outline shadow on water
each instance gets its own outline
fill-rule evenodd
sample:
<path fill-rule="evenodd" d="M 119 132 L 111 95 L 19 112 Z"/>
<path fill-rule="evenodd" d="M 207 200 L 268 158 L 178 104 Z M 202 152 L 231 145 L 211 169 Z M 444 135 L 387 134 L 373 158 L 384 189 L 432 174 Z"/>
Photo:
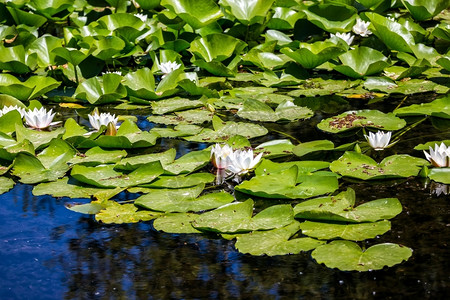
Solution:
<path fill-rule="evenodd" d="M 450 297 L 450 250 L 450 204 L 449 187 L 424 182 L 421 178 L 404 180 L 371 182 L 354 182 L 342 180 L 341 190 L 350 187 L 355 189 L 358 201 L 367 201 L 379 198 L 396 197 L 402 202 L 403 212 L 392 220 L 392 230 L 380 237 L 366 242 L 365 246 L 386 242 L 398 243 L 413 248 L 413 255 L 407 262 L 382 270 L 362 273 L 334 271 L 316 263 L 308 253 L 274 257 L 243 255 L 234 250 L 234 243 L 212 235 L 181 235 L 156 232 L 150 222 L 120 225 L 106 225 L 98 223 L 91 217 L 67 210 L 64 205 L 67 199 L 31 195 L 32 186 L 17 184 L 11 191 L 0 196 L 0 299 L 295 299 L 392 299 L 407 298 L 444 299 Z M 428 121 L 402 136 L 401 141 L 383 154 L 408 153 L 419 156 L 412 148 L 420 142 L 450 138 L 449 133 L 444 134 L 434 129 Z M 331 139 L 338 145 L 355 139 L 329 135 L 317 131 L 316 125 L 326 114 L 294 126 L 278 124 L 268 126 L 304 141 L 316 139 Z M 208 145 L 183 142 L 164 138 L 151 152 L 177 148 L 178 156 Z M 268 139 L 285 138 L 282 134 L 272 133 L 267 137 L 254 140 L 255 145 Z M 417 132 L 421 132 L 423 137 L 418 139 Z M 143 122 L 143 127 L 152 126 Z"/>

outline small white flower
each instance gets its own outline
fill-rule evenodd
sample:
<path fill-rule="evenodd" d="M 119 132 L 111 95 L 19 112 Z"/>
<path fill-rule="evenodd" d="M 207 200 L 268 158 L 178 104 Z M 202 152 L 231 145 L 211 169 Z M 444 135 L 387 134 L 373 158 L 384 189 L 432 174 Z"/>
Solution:
<path fill-rule="evenodd" d="M 387 132 L 387 133 L 380 131 L 379 131 L 375 134 L 369 131 L 369 136 L 365 135 L 364 135 L 370 146 L 375 150 L 383 150 L 389 146 L 393 145 L 389 145 L 389 142 L 391 138 L 391 132 Z"/>
<path fill-rule="evenodd" d="M 354 39 L 354 36 L 350 33 L 339 33 L 339 32 L 335 34 L 331 34 L 331 37 L 335 36 L 342 39 L 343 40 L 349 45 L 351 45 Z"/>
<path fill-rule="evenodd" d="M 118 117 L 115 116 L 115 114 L 111 115 L 110 113 L 101 113 L 99 116 L 97 112 L 92 115 L 88 115 L 90 124 L 94 129 L 98 131 L 102 125 L 108 126 L 109 123 L 113 123 L 114 126 L 117 127 L 116 125 L 118 121 Z"/>
<path fill-rule="evenodd" d="M 426 159 L 431 162 L 432 165 L 436 167 L 450 167 L 450 146 L 448 147 L 443 143 L 439 146 L 436 143 L 434 151 L 430 145 L 429 149 L 430 153 L 424 152 Z"/>
<path fill-rule="evenodd" d="M 24 112 L 24 116 L 26 121 L 26 124 L 32 128 L 37 129 L 44 129 L 57 124 L 61 122 L 53 122 L 52 124 L 52 121 L 56 113 L 52 113 L 52 109 L 49 111 L 42 107 L 41 109 L 34 108 L 34 110 L 29 110 Z"/>
<path fill-rule="evenodd" d="M 253 169 L 257 165 L 261 159 L 263 153 L 259 153 L 255 158 L 251 149 L 246 151 L 244 150 L 238 150 L 232 153 L 231 155 L 227 156 L 228 163 L 227 170 L 237 175 L 241 175 L 246 173 Z"/>
<path fill-rule="evenodd" d="M 195 83 L 198 84 L 198 76 L 196 72 L 188 72 L 186 73 L 185 74 L 186 78 Z"/>
<path fill-rule="evenodd" d="M 17 106 L 17 105 L 13 106 L 5 106 L 1 109 L 0 110 L 0 116 L 1 116 L 11 111 L 16 110 L 20 113 L 22 119 L 24 117 L 25 113 L 25 109 Z"/>
<path fill-rule="evenodd" d="M 214 166 L 219 169 L 225 169 L 229 166 L 228 165 L 227 157 L 233 153 L 233 149 L 229 145 L 225 144 L 222 148 L 220 144 L 215 144 L 211 149 L 211 159 Z"/>
<path fill-rule="evenodd" d="M 363 37 L 367 37 L 372 33 L 368 28 L 370 24 L 370 22 L 366 22 L 361 20 L 362 19 L 357 19 L 357 23 L 354 25 L 352 29 L 354 33 L 359 35 Z"/>
<path fill-rule="evenodd" d="M 162 76 L 163 78 L 168 74 L 175 70 L 179 69 L 181 66 L 181 64 L 177 64 L 179 63 L 168 61 L 170 62 L 160 63 L 159 66 L 160 70 L 164 75 Z"/>
<path fill-rule="evenodd" d="M 143 14 L 137 13 L 133 15 L 137 17 L 140 19 L 141 19 L 141 21 L 145 23 L 147 20 L 148 16 Z"/>

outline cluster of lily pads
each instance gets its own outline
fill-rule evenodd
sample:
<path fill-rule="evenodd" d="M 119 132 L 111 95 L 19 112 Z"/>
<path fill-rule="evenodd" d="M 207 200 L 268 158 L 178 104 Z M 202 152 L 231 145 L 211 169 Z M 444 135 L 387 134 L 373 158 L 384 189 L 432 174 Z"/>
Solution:
<path fill-rule="evenodd" d="M 425 150 L 425 158 L 399 154 L 386 157 L 380 162 L 371 157 L 398 142 L 404 132 L 425 121 L 445 130 L 450 118 L 450 101 L 449 92 L 450 46 L 448 1 L 332 0 L 326 1 L 142 0 L 68 1 L 19 0 L 0 2 L 0 193 L 7 192 L 17 182 L 33 185 L 33 195 L 93 199 L 90 203 L 70 206 L 70 210 L 91 214 L 100 222 L 117 224 L 152 220 L 155 229 L 171 233 L 193 233 L 212 232 L 236 241 L 236 248 L 241 252 L 256 255 L 280 255 L 310 251 L 317 262 L 344 270 L 368 271 L 398 264 L 412 255 L 411 248 L 389 243 L 375 245 L 363 251 L 356 242 L 372 239 L 390 230 L 390 220 L 403 210 L 397 198 L 379 199 L 359 204 L 353 189 L 339 191 L 339 181 L 344 177 L 360 180 L 377 180 L 422 176 L 443 184 L 450 184 L 450 140 L 438 140 L 415 146 L 417 150 Z M 337 145 L 327 139 L 300 143 L 296 136 L 255 145 L 251 140 L 268 134 L 272 123 L 294 123 L 323 113 L 333 115 L 318 122 L 318 129 L 330 134 L 353 136 L 353 142 Z M 436 99 L 427 103 L 408 105 L 407 98 L 392 112 L 386 113 L 376 110 L 343 110 L 352 99 L 382 101 L 393 95 L 432 92 Z M 162 138 L 204 143 L 206 148 L 178 156 L 175 149 L 148 153 Z M 141 130 L 127 109 L 148 111 L 147 120 L 156 125 L 149 130 Z M 44 107 L 50 104 L 77 111 L 79 118 L 67 118 Z M 140 193 L 137 198 L 124 203 L 113 200 L 119 193 Z M 342 153 L 338 159 L 309 160 L 317 153 Z M 274 203 L 254 214 L 254 204 L 262 197 Z M 104 103 L 124 112 L 118 116 L 104 112 Z M 248 200 L 238 202 L 238 192 Z"/>

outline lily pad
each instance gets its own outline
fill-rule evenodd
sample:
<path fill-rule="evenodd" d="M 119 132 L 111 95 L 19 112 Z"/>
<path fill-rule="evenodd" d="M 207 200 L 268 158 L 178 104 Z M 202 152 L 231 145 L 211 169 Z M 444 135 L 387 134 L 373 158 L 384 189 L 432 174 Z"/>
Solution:
<path fill-rule="evenodd" d="M 336 176 L 325 176 L 315 175 L 301 176 L 300 182 L 298 179 L 298 167 L 294 165 L 290 168 L 279 172 L 256 176 L 247 181 L 243 182 L 234 188 L 238 191 L 260 197 L 268 198 L 291 199 L 304 199 L 333 192 L 338 188 L 338 182 Z"/>
<path fill-rule="evenodd" d="M 427 103 L 415 104 L 405 107 L 397 108 L 399 109 L 394 110 L 394 114 L 400 116 L 408 116 L 423 115 L 427 115 L 441 118 L 450 119 L 450 96 L 446 96 L 435 100 L 431 102 Z"/>
<path fill-rule="evenodd" d="M 343 239 L 357 241 L 374 238 L 385 233 L 391 229 L 391 223 L 386 220 L 370 223 L 346 224 L 327 223 L 306 221 L 300 224 L 300 226 L 302 233 L 310 237 L 325 240 L 340 238 Z"/>
<path fill-rule="evenodd" d="M 450 168 L 434 168 L 432 169 L 431 169 L 429 174 L 428 177 L 433 180 L 437 182 L 446 184 L 450 184 Z"/>
<path fill-rule="evenodd" d="M 199 215 L 191 213 L 169 213 L 171 214 L 166 214 L 159 217 L 154 221 L 153 225 L 156 230 L 163 231 L 169 233 L 200 233 L 202 232 L 194 228 L 191 224 Z"/>
<path fill-rule="evenodd" d="M 408 177 L 413 176 L 417 176 L 422 166 L 429 165 L 427 161 L 423 159 L 414 157 L 407 155 L 394 155 L 387 157 L 378 163 L 368 156 L 354 152 L 346 152 L 337 160 L 332 162 L 330 166 L 331 170 L 344 176 L 366 180 Z"/>
<path fill-rule="evenodd" d="M 191 100 L 189 99 L 176 97 L 176 98 L 161 100 L 152 103 L 153 114 L 157 114 L 160 115 L 168 113 L 177 111 L 190 109 L 204 106 L 203 102 L 199 100 Z"/>
<path fill-rule="evenodd" d="M 103 188 L 98 188 L 90 186 L 88 187 L 82 185 L 78 182 L 71 182 L 75 180 L 71 180 L 70 182 L 68 177 L 64 177 L 53 182 L 45 183 L 41 183 L 37 185 L 33 188 L 33 195 L 37 196 L 44 195 L 51 195 L 54 197 L 86 198 L 91 198 L 93 195 L 96 199 L 100 197 L 95 196 L 102 193 L 106 190 Z M 109 189 L 117 193 L 121 192 L 124 188 Z"/>
<path fill-rule="evenodd" d="M 76 156 L 68 162 L 74 164 L 82 164 L 88 166 L 95 166 L 101 164 L 105 164 L 116 163 L 120 161 L 124 157 L 128 154 L 125 150 L 104 150 L 99 147 L 95 147 L 90 149 L 83 154 L 78 152 Z"/>
<path fill-rule="evenodd" d="M 397 117 L 392 113 L 383 113 L 377 110 L 358 110 L 356 111 L 348 111 L 333 117 L 322 120 L 317 126 L 320 129 L 327 132 L 338 133 L 346 131 L 354 128 L 367 127 L 376 129 L 391 130 L 398 130 L 402 128 L 406 125 L 406 121 Z"/>
<path fill-rule="evenodd" d="M 282 103 L 274 110 L 269 106 L 257 100 L 251 99 L 247 99 L 244 103 L 242 108 L 240 108 L 237 114 L 241 117 L 255 121 L 269 122 L 286 121 L 291 121 L 295 120 L 308 118 L 312 116 L 313 112 L 309 108 L 297 106 L 289 101 Z"/>
<path fill-rule="evenodd" d="M 211 183 L 215 180 L 215 175 L 210 173 L 194 173 L 192 174 L 187 174 L 175 176 L 168 176 L 164 175 L 158 177 L 158 179 L 149 184 L 145 184 L 141 185 L 142 189 L 142 192 L 148 192 L 152 191 L 156 188 L 167 188 L 174 189 L 185 188 L 195 186 L 200 184 L 204 184 Z M 148 187 L 148 191 L 144 190 Z"/>
<path fill-rule="evenodd" d="M 162 0 L 161 5 L 168 8 L 192 27 L 192 28 L 197 29 L 204 27 L 222 17 L 223 15 L 218 5 L 214 1 L 210 0 L 191 1 L 181 0 Z"/>
<path fill-rule="evenodd" d="M 390 267 L 406 260 L 412 255 L 412 249 L 396 244 L 389 243 L 379 244 L 373 246 L 364 251 L 354 242 L 346 241 L 334 241 L 330 243 L 319 247 L 314 250 L 311 255 L 319 263 L 323 263 L 330 268 L 336 268 L 342 271 L 360 271 L 379 270 L 386 266 Z"/>
<path fill-rule="evenodd" d="M 175 175 L 194 172 L 194 171 L 199 169 L 203 167 L 209 163 L 210 159 L 210 151 L 201 150 L 197 151 L 192 151 L 184 155 L 170 164 L 163 166 L 165 173 Z"/>
<path fill-rule="evenodd" d="M 316 140 L 314 141 L 302 143 L 296 146 L 292 149 L 292 152 L 297 156 L 301 157 L 308 154 L 313 152 L 330 150 L 334 149 L 334 143 L 328 140 Z"/>
<path fill-rule="evenodd" d="M 234 201 L 234 197 L 228 193 L 224 192 L 209 193 L 199 197 L 204 188 L 204 183 L 191 188 L 177 189 L 156 189 L 147 194 L 136 199 L 135 204 L 154 211 L 175 212 L 195 212 L 213 209 L 224 205 Z"/>
<path fill-rule="evenodd" d="M 211 121 L 214 113 L 204 109 L 191 109 L 193 110 L 188 110 L 176 112 L 172 115 L 170 114 L 166 114 L 159 116 L 152 115 L 147 118 L 150 122 L 168 125 L 180 125 L 199 124 L 206 123 Z"/>
<path fill-rule="evenodd" d="M 355 194 L 353 190 L 349 188 L 348 190 L 335 196 L 313 199 L 297 204 L 294 208 L 294 213 L 296 218 L 311 220 L 320 220 L 325 221 L 358 223 L 365 222 L 374 222 L 386 219 L 390 219 L 402 212 L 402 206 L 398 199 L 394 198 L 387 198 L 379 199 L 367 202 L 356 207 L 354 207 L 355 201 Z"/>
<path fill-rule="evenodd" d="M 304 11 L 309 21 L 318 27 L 326 31 L 334 33 L 339 32 L 345 32 L 350 31 L 356 20 L 357 14 L 357 10 L 353 7 L 343 4 L 336 2 L 332 2 L 328 3 L 323 3 L 317 4 L 307 7 Z"/>
<path fill-rule="evenodd" d="M 268 130 L 264 127 L 260 125 L 256 124 L 239 122 L 224 122 L 215 115 L 213 119 L 213 124 L 214 130 L 207 128 L 203 129 L 200 133 L 194 136 L 183 138 L 189 141 L 200 142 L 223 142 L 236 135 L 240 135 L 245 137 L 248 139 L 264 135 L 268 133 Z"/>
<path fill-rule="evenodd" d="M 196 125 L 186 124 L 182 124 L 175 126 L 172 128 L 152 128 L 150 132 L 158 134 L 161 138 L 175 138 L 180 137 L 193 136 L 200 133 L 202 131 L 203 127 Z"/>
<path fill-rule="evenodd" d="M 300 228 L 299 222 L 293 222 L 285 227 L 264 231 L 256 231 L 246 234 L 237 235 L 237 240 L 235 246 L 237 250 L 242 253 L 248 253 L 252 255 L 261 255 L 265 254 L 269 256 L 292 254 L 297 254 L 303 251 L 308 251 L 314 249 L 319 246 L 324 244 L 325 242 L 310 238 L 298 238 L 290 239 Z"/>
<path fill-rule="evenodd" d="M 3 177 L 0 177 L 0 195 L 7 192 L 14 187 L 15 183 L 12 179 L 5 177 L 1 176 Z"/>
<path fill-rule="evenodd" d="M 20 125 L 16 124 L 16 138 L 18 143 L 22 142 L 26 140 L 30 141 L 36 149 L 42 148 L 49 144 L 53 139 L 60 139 L 63 135 L 66 129 L 62 128 L 58 128 L 52 131 L 39 131 L 26 128 Z"/>
<path fill-rule="evenodd" d="M 114 204 L 108 206 L 95 215 L 95 219 L 100 222 L 108 224 L 115 223 L 113 224 L 132 223 L 136 223 L 142 221 L 148 221 L 157 218 L 162 214 L 148 211 L 138 211 L 138 207 L 132 204 L 120 204 L 113 202 Z"/>
<path fill-rule="evenodd" d="M 176 156 L 176 150 L 172 148 L 164 152 L 159 153 L 155 153 L 140 155 L 124 158 L 123 158 L 115 165 L 114 169 L 118 170 L 127 171 L 132 171 L 148 163 L 156 161 L 160 161 L 160 162 L 163 167 L 173 162 Z"/>
<path fill-rule="evenodd" d="M 105 165 L 93 167 L 89 167 L 81 165 L 76 165 L 72 168 L 71 175 L 73 177 L 77 180 L 84 183 L 99 187 L 109 188 L 120 187 L 128 187 L 151 182 L 164 172 L 159 161 L 146 164 L 128 174 L 118 172 L 114 170 L 114 165 Z"/>
<path fill-rule="evenodd" d="M 269 10 L 273 4 L 274 0 L 257 0 L 248 2 L 244 2 L 237 0 L 220 0 L 219 3 L 227 13 L 239 20 L 243 24 L 247 26 L 257 23 L 264 23 L 264 21 L 267 16 Z"/>
<path fill-rule="evenodd" d="M 254 153 L 259 153 L 264 152 L 263 156 L 267 159 L 272 158 L 277 158 L 290 155 L 292 154 L 292 150 L 294 146 L 290 140 L 283 139 L 281 140 L 272 140 L 268 142 L 263 143 L 259 145 L 254 149 Z"/>
<path fill-rule="evenodd" d="M 253 217 L 253 200 L 250 199 L 244 202 L 231 203 L 218 208 L 212 211 L 204 213 L 197 217 L 191 224 L 197 229 L 222 233 L 232 233 L 247 232 L 255 230 L 264 230 L 282 227 L 294 222 L 292 208 L 290 205 L 276 205 L 268 207 Z"/>

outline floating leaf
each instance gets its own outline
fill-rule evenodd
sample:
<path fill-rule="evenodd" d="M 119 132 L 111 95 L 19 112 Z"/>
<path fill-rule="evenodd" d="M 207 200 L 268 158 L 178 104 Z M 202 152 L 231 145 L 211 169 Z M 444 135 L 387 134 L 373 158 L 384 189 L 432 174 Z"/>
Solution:
<path fill-rule="evenodd" d="M 186 173 L 190 173 L 205 166 L 205 165 L 209 163 L 210 159 L 210 151 L 201 150 L 199 151 L 192 151 L 184 155 L 170 164 L 163 166 L 166 173 L 176 175 Z"/>
<path fill-rule="evenodd" d="M 371 48 L 361 46 L 347 52 L 339 56 L 339 58 L 343 65 L 337 65 L 333 68 L 337 71 L 347 76 L 354 78 L 362 78 L 365 76 L 376 74 L 381 72 L 385 68 L 390 65 L 387 58 L 380 52 Z"/>
<path fill-rule="evenodd" d="M 147 194 L 136 199 L 135 204 L 139 205 L 151 210 L 169 212 L 195 212 L 213 209 L 232 202 L 234 201 L 234 197 L 227 193 L 223 192 L 209 193 L 202 196 L 198 197 L 204 188 L 204 183 L 192 188 L 178 189 L 156 189 Z"/>
<path fill-rule="evenodd" d="M 245 100 L 242 108 L 240 108 L 237 114 L 241 117 L 256 121 L 269 122 L 286 121 L 286 120 L 290 121 L 312 117 L 313 113 L 311 110 L 305 107 L 301 107 L 297 106 L 291 102 L 285 102 L 281 104 L 274 110 L 269 106 L 265 104 L 260 101 L 252 99 Z"/>
<path fill-rule="evenodd" d="M 100 222 L 108 224 L 115 223 L 113 224 L 132 223 L 136 223 L 140 221 L 148 221 L 157 218 L 162 214 L 148 211 L 138 211 L 138 208 L 132 204 L 121 204 L 115 203 L 108 206 L 95 215 L 95 219 Z"/>
<path fill-rule="evenodd" d="M 431 18 L 446 8 L 448 8 L 448 2 L 445 0 L 402 0 L 403 5 L 407 8 L 413 17 L 415 19 L 419 21 L 426 20 Z"/>
<path fill-rule="evenodd" d="M 290 239 L 300 228 L 299 222 L 293 222 L 285 227 L 264 231 L 256 231 L 246 234 L 237 235 L 237 240 L 235 246 L 237 250 L 242 253 L 248 253 L 252 255 L 261 255 L 265 254 L 270 256 L 292 254 L 297 254 L 303 251 L 309 251 L 325 243 L 325 242 L 310 238 L 298 238 Z"/>
<path fill-rule="evenodd" d="M 114 165 L 105 165 L 93 167 L 88 167 L 81 165 L 76 165 L 72 168 L 71 175 L 73 177 L 78 181 L 99 187 L 111 188 L 118 187 L 128 187 L 151 182 L 164 172 L 159 161 L 157 162 L 152 162 L 142 166 L 128 174 L 117 172 L 114 169 Z"/>
<path fill-rule="evenodd" d="M 450 168 L 434 168 L 432 169 L 431 169 L 429 174 L 428 176 L 430 179 L 440 183 L 449 184 L 450 184 Z"/>
<path fill-rule="evenodd" d="M 165 114 L 171 112 L 190 109 L 204 106 L 203 102 L 199 100 L 190 100 L 190 99 L 175 97 L 177 98 L 173 98 L 164 100 L 160 100 L 156 102 L 153 102 L 152 105 L 153 114 L 161 114 L 159 115 Z"/>
<path fill-rule="evenodd" d="M 225 10 L 229 14 L 230 14 L 237 19 L 243 24 L 248 26 L 249 25 L 257 23 L 264 23 L 266 16 L 274 1 L 275 0 L 263 0 L 247 1 L 245 2 L 237 0 L 220 0 L 219 3 Z"/>
<path fill-rule="evenodd" d="M 96 77 L 90 78 L 82 82 L 77 88 L 73 97 L 79 99 L 87 101 L 91 104 L 102 104 L 114 102 L 118 101 L 119 99 L 124 98 L 127 94 L 126 88 L 121 84 L 122 76 L 117 74 L 111 73 L 110 74 L 106 74 L 101 77 Z"/>
<path fill-rule="evenodd" d="M 174 176 L 161 176 L 156 180 L 149 184 L 144 184 L 140 186 L 148 188 L 169 188 L 176 189 L 180 188 L 191 187 L 200 184 L 212 183 L 215 179 L 215 175 L 210 173 L 193 173 L 193 174 Z"/>
<path fill-rule="evenodd" d="M 154 221 L 153 225 L 155 229 L 169 233 L 200 233 L 202 232 L 194 228 L 191 224 L 199 215 L 191 213 L 172 213 L 170 214 L 166 214 L 159 217 Z"/>
<path fill-rule="evenodd" d="M 397 117 L 392 113 L 383 113 L 377 110 L 358 110 L 356 111 L 349 111 L 330 118 L 324 119 L 317 125 L 319 129 L 333 133 L 340 133 L 355 128 L 366 127 L 387 130 L 398 130 L 402 128 L 406 125 L 406 121 Z"/>
<path fill-rule="evenodd" d="M 39 131 L 31 129 L 26 128 L 21 125 L 16 124 L 16 137 L 18 144 L 26 140 L 32 143 L 36 150 L 47 145 L 54 139 L 60 139 L 63 135 L 66 129 L 62 128 L 58 128 L 52 131 Z"/>
<path fill-rule="evenodd" d="M 400 116 L 408 116 L 423 115 L 427 115 L 441 118 L 450 119 L 450 96 L 445 96 L 447 97 L 440 98 L 428 103 L 414 104 L 406 107 L 402 107 L 394 110 L 394 114 Z"/>
<path fill-rule="evenodd" d="M 0 93 L 8 94 L 22 101 L 27 101 L 38 97 L 43 95 L 48 92 L 54 89 L 60 85 L 61 83 L 50 77 L 40 76 L 37 75 L 29 77 L 24 83 L 12 75 L 2 73 L 4 74 L 0 74 Z"/>
<path fill-rule="evenodd" d="M 393 178 L 417 176 L 422 166 L 428 164 L 427 160 L 406 155 L 394 155 L 387 157 L 378 163 L 368 156 L 354 152 L 345 152 L 338 160 L 331 162 L 330 169 L 334 172 L 341 174 L 341 175 L 364 180 Z"/>
<path fill-rule="evenodd" d="M 373 246 L 364 251 L 354 242 L 346 241 L 334 241 L 330 243 L 319 247 L 314 250 L 311 255 L 319 263 L 323 263 L 330 268 L 336 268 L 342 271 L 360 271 L 379 270 L 386 266 L 390 267 L 408 259 L 412 254 L 412 249 L 404 246 L 389 243 L 379 244 Z"/>
<path fill-rule="evenodd" d="M 160 161 L 160 162 L 163 167 L 173 162 L 176 156 L 176 150 L 172 148 L 164 152 L 159 153 L 155 153 L 140 155 L 124 158 L 123 158 L 115 165 L 114 169 L 118 170 L 129 171 L 135 170 L 140 167 L 148 163 L 156 161 Z"/>
<path fill-rule="evenodd" d="M 215 2 L 211 0 L 190 1 L 184 0 L 162 0 L 161 5 L 168 8 L 192 27 L 192 28 L 197 29 L 204 27 L 222 17 L 223 15 Z"/>
<path fill-rule="evenodd" d="M 327 223 L 306 221 L 300 224 L 300 226 L 302 233 L 308 236 L 319 239 L 326 240 L 339 238 L 348 240 L 359 241 L 374 238 L 385 233 L 391 229 L 390 221 L 384 220 L 371 223 L 345 224 Z"/>
<path fill-rule="evenodd" d="M 290 140 L 286 140 L 285 139 L 281 140 L 274 140 L 260 144 L 254 150 L 255 153 L 259 153 L 262 152 L 265 154 L 263 156 L 267 159 L 272 158 L 276 158 L 290 155 L 292 154 L 292 150 L 294 146 Z"/>
<path fill-rule="evenodd" d="M 0 195 L 7 192 L 14 187 L 15 181 L 11 179 L 6 177 L 1 176 L 3 177 L 0 177 Z"/>
<path fill-rule="evenodd" d="M 90 149 L 83 154 L 77 152 L 77 156 L 70 160 L 69 163 L 74 164 L 82 164 L 88 166 L 95 166 L 101 164 L 117 163 L 124 157 L 128 154 L 125 150 L 104 150 L 99 147 L 95 147 Z"/>
<path fill-rule="evenodd" d="M 339 32 L 345 32 L 350 31 L 356 20 L 357 14 L 357 10 L 353 7 L 338 3 L 339 2 L 333 2 L 329 3 L 322 3 L 313 5 L 308 7 L 304 11 L 309 21 L 318 27 L 326 31 L 334 33 Z"/>
<path fill-rule="evenodd" d="M 214 113 L 204 109 L 193 109 L 191 110 L 179 111 L 174 113 L 173 115 L 169 114 L 158 116 L 152 115 L 147 118 L 150 122 L 163 124 L 168 125 L 185 124 L 183 125 L 195 124 L 199 124 L 206 123 L 211 121 Z"/>
<path fill-rule="evenodd" d="M 297 156 L 301 157 L 305 155 L 313 152 L 330 150 L 334 149 L 334 145 L 331 141 L 327 140 L 317 140 L 315 141 L 314 141 L 302 143 L 296 146 L 292 149 L 292 152 Z"/>
<path fill-rule="evenodd" d="M 374 222 L 385 219 L 390 219 L 401 213 L 402 207 L 398 199 L 394 198 L 387 198 L 379 199 L 367 202 L 356 207 L 354 207 L 355 201 L 355 193 L 351 188 L 346 191 L 341 193 L 336 196 L 312 199 L 298 204 L 294 207 L 294 213 L 296 218 L 311 220 L 336 221 L 341 222 L 361 223 L 362 222 Z"/>
<path fill-rule="evenodd" d="M 289 224 L 293 221 L 292 207 L 289 205 L 276 205 L 268 207 L 253 217 L 253 200 L 250 199 L 246 201 L 228 204 L 209 212 L 204 213 L 197 217 L 191 224 L 197 229 L 225 233 L 233 233 L 246 232 L 256 230 L 264 230 L 282 227 Z"/>
<path fill-rule="evenodd" d="M 265 175 L 256 176 L 247 181 L 243 182 L 234 188 L 238 191 L 260 197 L 270 198 L 291 199 L 304 199 L 332 192 L 338 188 L 338 182 L 336 176 L 329 176 L 311 175 L 298 177 L 298 167 L 294 165 L 290 168 L 279 172 L 270 173 Z M 301 178 L 300 182 L 297 178 Z"/>

